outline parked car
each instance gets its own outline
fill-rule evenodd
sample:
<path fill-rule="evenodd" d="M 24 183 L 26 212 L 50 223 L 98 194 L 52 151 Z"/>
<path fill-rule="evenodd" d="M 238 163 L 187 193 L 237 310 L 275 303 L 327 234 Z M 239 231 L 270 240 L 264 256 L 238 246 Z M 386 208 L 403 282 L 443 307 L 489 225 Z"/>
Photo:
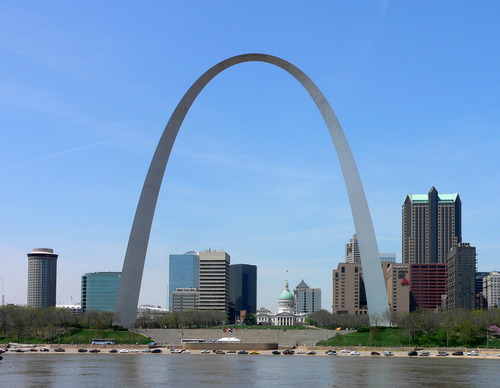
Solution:
<path fill-rule="evenodd" d="M 430 356 L 430 353 L 427 351 L 422 351 L 417 355 L 422 356 Z"/>
<path fill-rule="evenodd" d="M 329 350 L 325 353 L 328 355 L 332 356 L 336 356 L 337 354 L 338 353 L 334 350 Z"/>
<path fill-rule="evenodd" d="M 479 356 L 479 352 L 477 350 L 473 350 L 469 352 L 468 351 L 467 355 L 472 356 Z"/>
<path fill-rule="evenodd" d="M 209 350 L 205 349 L 200 352 L 203 354 L 208 354 L 211 352 Z"/>
<path fill-rule="evenodd" d="M 341 353 L 350 353 L 351 351 L 347 349 L 343 349 L 342 348 Z"/>
<path fill-rule="evenodd" d="M 448 353 L 444 351 L 439 351 L 437 354 L 437 356 L 449 356 L 449 353 Z"/>
<path fill-rule="evenodd" d="M 274 355 L 281 355 L 281 352 L 278 350 L 273 350 L 272 353 Z"/>
<path fill-rule="evenodd" d="M 78 351 L 79 353 L 83 353 L 89 351 L 87 349 L 83 348 L 79 348 Z"/>
<path fill-rule="evenodd" d="M 375 351 L 371 351 L 370 355 L 373 356 L 380 356 L 380 353 Z"/>
<path fill-rule="evenodd" d="M 40 352 L 49 352 L 49 349 L 47 348 L 42 348 L 41 347 Z"/>
<path fill-rule="evenodd" d="M 248 354 L 248 351 L 244 350 L 241 350 L 237 353 L 240 354 Z"/>
<path fill-rule="evenodd" d="M 249 354 L 252 355 L 257 355 L 261 353 L 258 351 L 252 350 L 254 351 L 250 351 Z"/>
<path fill-rule="evenodd" d="M 124 354 L 126 353 L 129 353 L 129 350 L 127 349 L 122 349 L 118 352 Z"/>
<path fill-rule="evenodd" d="M 455 351 L 457 352 L 453 352 L 452 355 L 455 356 L 462 356 L 464 355 L 463 351 Z"/>
<path fill-rule="evenodd" d="M 39 350 L 35 348 L 30 348 L 29 351 L 32 352 L 36 352 Z"/>
<path fill-rule="evenodd" d="M 141 352 L 146 353 L 152 352 L 151 351 L 151 349 L 147 348 L 145 348 L 141 350 Z"/>
<path fill-rule="evenodd" d="M 384 351 L 383 354 L 385 356 L 394 356 L 394 353 L 391 351 Z"/>
<path fill-rule="evenodd" d="M 234 354 L 237 352 L 234 350 L 230 350 L 225 353 L 229 354 Z"/>
<path fill-rule="evenodd" d="M 292 355 L 294 354 L 294 350 L 288 349 L 287 349 L 283 351 L 283 354 L 286 355 Z"/>
<path fill-rule="evenodd" d="M 417 351 L 410 351 L 409 353 L 408 351 L 408 356 L 418 356 L 418 355 Z"/>
<path fill-rule="evenodd" d="M 98 353 L 101 351 L 99 349 L 95 348 L 93 349 L 92 350 L 91 348 L 90 353 Z"/>
<path fill-rule="evenodd" d="M 354 350 L 355 351 L 351 351 L 350 354 L 351 355 L 355 356 L 359 356 L 361 354 L 359 352 Z"/>
<path fill-rule="evenodd" d="M 309 355 L 316 355 L 317 353 L 313 350 L 308 351 L 306 354 Z"/>
<path fill-rule="evenodd" d="M 226 354 L 225 353 L 225 352 L 221 350 L 217 350 L 216 349 L 215 354 L 222 355 Z"/>
<path fill-rule="evenodd" d="M 304 350 L 300 350 L 295 353 L 297 354 L 305 354 L 305 351 Z"/>
<path fill-rule="evenodd" d="M 151 350 L 151 353 L 156 353 L 154 354 L 158 353 L 162 353 L 162 350 L 158 348 L 154 348 L 156 349 Z"/>
<path fill-rule="evenodd" d="M 118 350 L 116 349 L 113 349 L 109 350 L 109 353 L 118 353 Z"/>
<path fill-rule="evenodd" d="M 65 352 L 65 349 L 61 347 L 54 349 L 54 352 Z"/>

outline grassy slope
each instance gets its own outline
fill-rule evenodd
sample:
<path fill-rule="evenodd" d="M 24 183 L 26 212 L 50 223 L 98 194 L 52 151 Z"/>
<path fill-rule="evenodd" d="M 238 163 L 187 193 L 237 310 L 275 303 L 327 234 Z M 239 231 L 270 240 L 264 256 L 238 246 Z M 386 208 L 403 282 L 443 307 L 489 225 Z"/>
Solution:
<path fill-rule="evenodd" d="M 326 341 L 322 341 L 317 344 L 320 346 L 384 346 L 390 347 L 405 346 L 413 346 L 442 347 L 446 346 L 446 339 L 442 336 L 436 335 L 429 338 L 426 334 L 416 338 L 411 338 L 410 343 L 407 334 L 402 330 L 395 328 L 389 328 L 376 332 L 372 332 L 370 337 L 370 332 L 359 332 L 343 335 L 337 335 Z M 467 344 L 469 346 L 486 348 L 486 338 L 476 337 L 473 343 Z M 488 345 L 489 348 L 500 348 L 500 339 L 495 338 L 493 339 L 490 338 Z M 449 346 L 463 346 L 464 344 L 456 340 L 449 341 Z"/>
<path fill-rule="evenodd" d="M 73 328 L 60 336 L 49 340 L 45 339 L 43 340 L 35 338 L 22 339 L 20 342 L 30 344 L 42 343 L 81 344 L 89 344 L 89 339 L 115 339 L 116 344 L 133 344 L 137 343 L 142 344 L 148 344 L 151 340 L 142 335 L 127 331 L 103 330 L 91 330 L 89 335 L 89 329 L 79 329 Z M 4 343 L 13 342 L 18 342 L 17 338 L 9 337 L 0 337 L 0 342 Z"/>

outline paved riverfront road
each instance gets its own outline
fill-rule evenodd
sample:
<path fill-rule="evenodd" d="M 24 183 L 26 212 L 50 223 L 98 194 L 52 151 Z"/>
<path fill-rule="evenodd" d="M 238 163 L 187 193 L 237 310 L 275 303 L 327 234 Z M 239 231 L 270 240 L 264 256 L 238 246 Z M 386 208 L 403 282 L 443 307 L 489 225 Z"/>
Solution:
<path fill-rule="evenodd" d="M 282 386 L 348 386 L 381 387 L 385 386 L 470 387 L 496 387 L 500 378 L 499 360 L 465 358 L 461 359 L 439 358 L 338 357 L 234 355 L 169 355 L 71 354 L 34 354 L 6 355 L 0 363 L 0 380 L 2 386 L 59 387 L 85 386 L 102 387 L 120 387 L 167 386 L 186 387 L 215 385 L 220 386 L 253 386 L 257 387 Z"/>

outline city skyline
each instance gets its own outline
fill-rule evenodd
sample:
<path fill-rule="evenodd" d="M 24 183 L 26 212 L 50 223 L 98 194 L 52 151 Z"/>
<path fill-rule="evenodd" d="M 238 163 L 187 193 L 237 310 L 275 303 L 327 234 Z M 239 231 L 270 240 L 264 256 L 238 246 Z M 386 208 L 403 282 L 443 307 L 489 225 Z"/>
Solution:
<path fill-rule="evenodd" d="M 498 209 L 490 205 L 495 203 L 498 177 L 497 132 L 500 122 L 495 108 L 500 105 L 498 70 L 499 53 L 494 49 L 499 32 L 494 16 L 499 10 L 496 4 L 455 5 L 452 12 L 444 4 L 401 4 L 374 2 L 361 7 L 339 3 L 321 6 L 320 11 L 304 5 L 291 5 L 282 3 L 249 8 L 229 3 L 220 6 L 163 4 L 160 9 L 124 7 L 115 18 L 115 8 L 105 4 L 97 13 L 91 6 L 81 5 L 77 14 L 70 5 L 44 7 L 33 3 L 28 11 L 21 5 L 9 4 L 0 17 L 2 106 L 2 136 L 6 146 L 0 160 L 1 207 L 1 269 L 7 302 L 26 303 L 27 253 L 35 246 L 52 247 L 58 254 L 57 303 L 78 298 L 81 274 L 96 271 L 121 271 L 132 218 L 152 153 L 171 112 L 186 89 L 205 69 L 227 57 L 246 52 L 263 52 L 282 57 L 305 71 L 329 99 L 348 138 L 364 184 L 380 252 L 395 252 L 401 262 L 401 206 L 408 193 L 424 193 L 433 185 L 442 193 L 459 192 L 463 205 L 462 237 L 477 248 L 480 271 L 494 271 L 500 246 L 496 241 Z M 212 248 L 230 253 L 233 262 L 259 266 L 257 307 L 274 308 L 288 269 L 290 284 L 298 284 L 302 278 L 324 291 L 323 307 L 331 310 L 331 271 L 343 260 L 345 244 L 355 232 L 340 169 L 326 129 L 307 94 L 289 76 L 263 64 L 245 64 L 230 70 L 202 93 L 188 115 L 171 157 L 153 225 L 139 302 L 166 306 L 168 254 Z"/>

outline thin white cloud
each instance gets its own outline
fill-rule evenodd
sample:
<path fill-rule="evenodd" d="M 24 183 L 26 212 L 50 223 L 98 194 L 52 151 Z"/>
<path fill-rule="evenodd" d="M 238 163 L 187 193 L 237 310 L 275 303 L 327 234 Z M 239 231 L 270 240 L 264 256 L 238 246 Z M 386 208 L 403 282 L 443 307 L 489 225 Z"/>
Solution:
<path fill-rule="evenodd" d="M 106 144 L 108 141 L 99 142 L 85 145 L 72 148 L 46 155 L 36 158 L 23 161 L 10 166 L 0 167 L 0 172 L 8 171 L 13 169 L 43 161 L 54 158 L 68 155 L 69 154 L 80 151 Z"/>

